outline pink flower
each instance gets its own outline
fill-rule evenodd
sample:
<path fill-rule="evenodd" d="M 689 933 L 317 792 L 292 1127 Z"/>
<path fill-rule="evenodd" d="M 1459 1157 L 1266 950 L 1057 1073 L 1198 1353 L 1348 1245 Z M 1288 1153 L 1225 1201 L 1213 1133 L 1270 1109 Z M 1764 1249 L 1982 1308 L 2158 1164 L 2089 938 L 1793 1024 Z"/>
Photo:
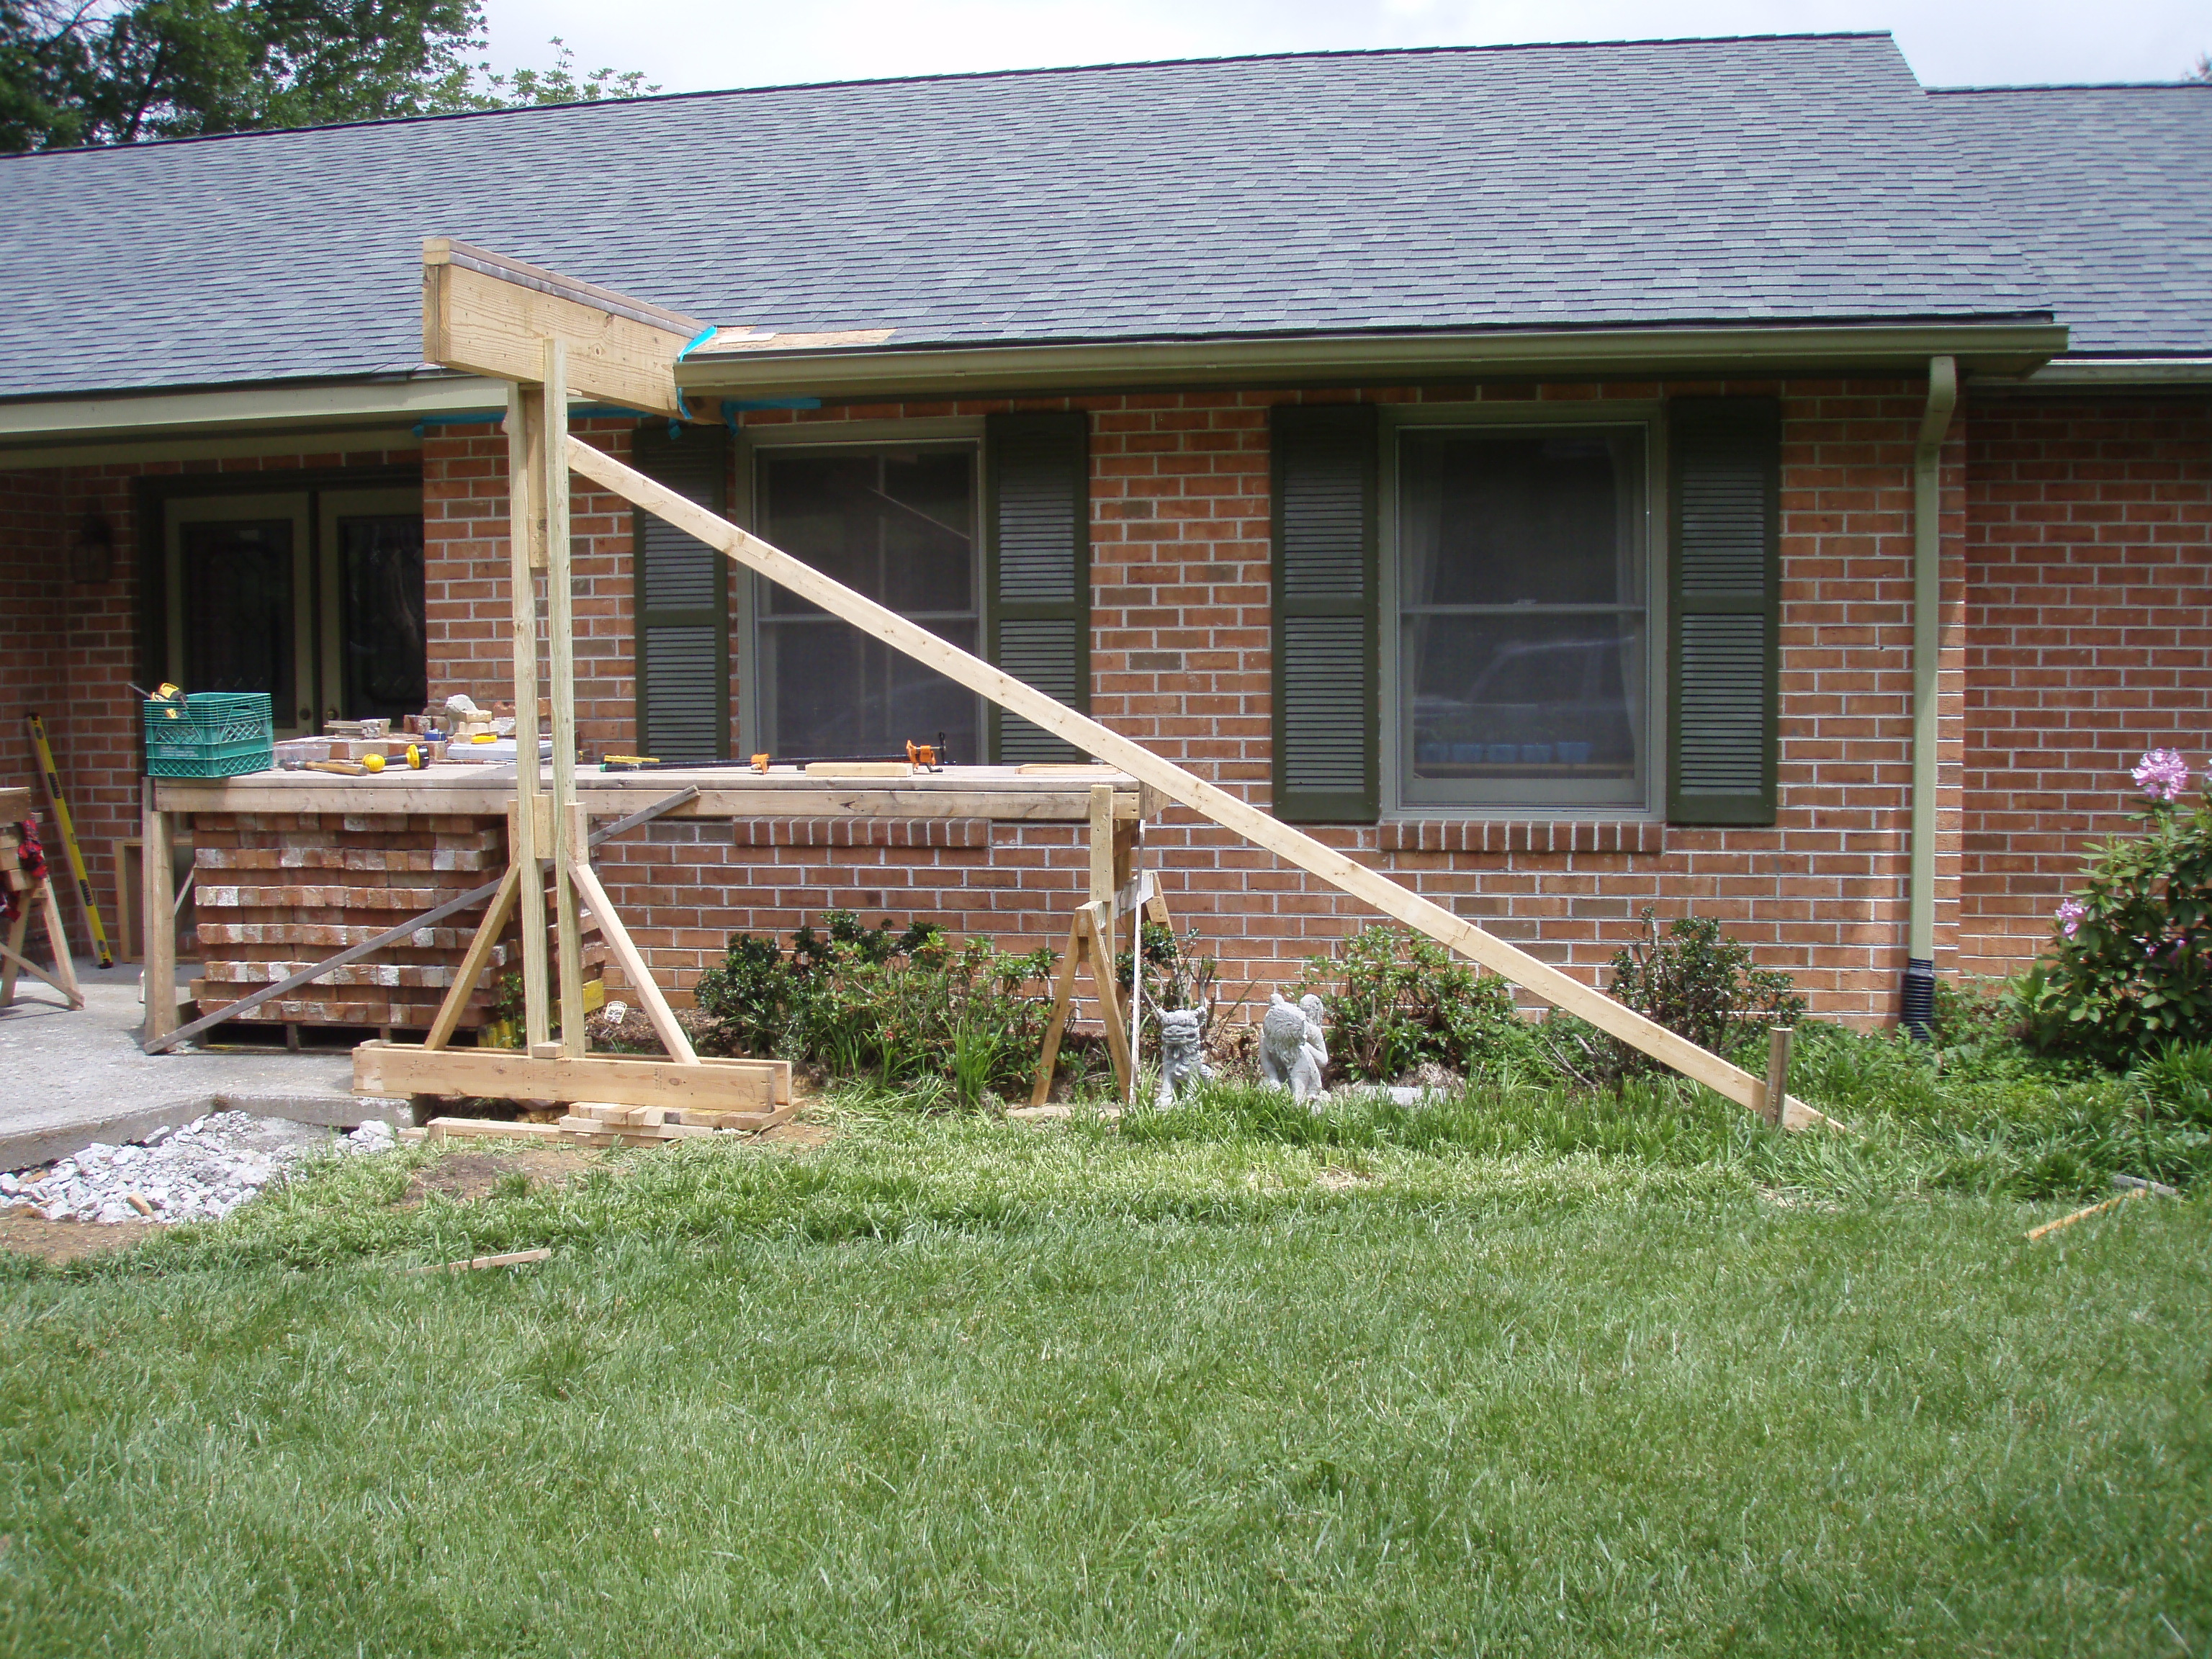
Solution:
<path fill-rule="evenodd" d="M 2087 907 L 2077 900 L 2069 899 L 2057 908 L 2057 916 L 2065 937 L 2071 939 L 2075 936 L 2081 921 L 2087 915 Z"/>
<path fill-rule="evenodd" d="M 2177 799 L 2190 781 L 2190 770 L 2182 754 L 2172 749 L 2156 749 L 2145 753 L 2132 771 L 2132 779 L 2148 797 L 2155 801 L 2170 802 Z"/>

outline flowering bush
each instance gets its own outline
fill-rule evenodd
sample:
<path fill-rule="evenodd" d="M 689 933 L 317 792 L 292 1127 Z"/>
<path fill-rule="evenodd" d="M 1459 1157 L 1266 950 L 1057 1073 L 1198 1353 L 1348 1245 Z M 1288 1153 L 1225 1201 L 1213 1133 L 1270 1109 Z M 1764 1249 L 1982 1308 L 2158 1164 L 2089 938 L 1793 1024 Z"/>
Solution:
<path fill-rule="evenodd" d="M 2021 1000 L 2029 1034 L 2044 1048 L 2081 1054 L 2110 1065 L 2128 1065 L 2171 1041 L 2212 1041 L 2212 810 L 2201 790 L 2193 810 L 2181 804 L 2191 772 L 2180 753 L 2162 748 L 2146 753 L 2131 775 L 2145 799 L 2139 835 L 2115 839 L 2094 852 L 2085 868 L 2086 886 L 2058 907 L 2050 958 L 2025 981 Z"/>

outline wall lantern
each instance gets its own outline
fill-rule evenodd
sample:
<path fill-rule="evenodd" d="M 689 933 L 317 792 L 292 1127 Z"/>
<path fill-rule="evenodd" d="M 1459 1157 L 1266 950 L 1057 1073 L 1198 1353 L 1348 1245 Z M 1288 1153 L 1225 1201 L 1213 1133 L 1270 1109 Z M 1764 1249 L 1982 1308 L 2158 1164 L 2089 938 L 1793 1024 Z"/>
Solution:
<path fill-rule="evenodd" d="M 113 532 L 106 518 L 96 514 L 88 514 L 72 543 L 70 554 L 70 576 L 72 582 L 81 585 L 101 585 L 112 580 L 113 567 Z"/>

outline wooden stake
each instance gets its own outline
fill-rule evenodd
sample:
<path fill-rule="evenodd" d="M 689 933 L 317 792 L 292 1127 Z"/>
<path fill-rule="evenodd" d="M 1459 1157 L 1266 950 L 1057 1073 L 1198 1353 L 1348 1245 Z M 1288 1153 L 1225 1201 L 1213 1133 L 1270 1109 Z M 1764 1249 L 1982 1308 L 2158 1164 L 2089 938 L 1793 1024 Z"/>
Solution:
<path fill-rule="evenodd" d="M 548 1260 L 552 1253 L 549 1247 L 534 1249 L 490 1255 L 418 1267 L 405 1270 L 409 1276 L 524 1265 Z"/>
<path fill-rule="evenodd" d="M 517 812 L 509 861 L 532 876 L 520 884 L 520 899 L 526 1048 L 533 1048 L 549 1041 L 550 1020 L 546 994 L 546 919 L 542 884 L 536 877 L 538 859 L 554 849 L 538 847 L 538 617 L 535 570 L 542 565 L 543 529 L 538 501 L 546 448 L 543 441 L 544 388 L 509 386 L 508 412 L 512 616 L 515 717 Z"/>
<path fill-rule="evenodd" d="M 2135 1188 L 2124 1192 L 2118 1196 L 2086 1207 L 2029 1230 L 2025 1236 L 2027 1241 L 2033 1242 L 2136 1198 L 2153 1195 L 2148 1188 Z"/>
<path fill-rule="evenodd" d="M 1778 1127 L 1784 1121 L 1793 1035 L 1793 1027 L 1771 1027 L 1764 1113 L 1768 1121 Z"/>
<path fill-rule="evenodd" d="M 587 860 L 580 858 L 572 868 L 573 884 L 582 890 L 598 921 L 603 935 L 671 1058 L 684 1064 L 698 1065 L 697 1055 Z M 581 1030 L 580 1013 L 577 1028 Z"/>

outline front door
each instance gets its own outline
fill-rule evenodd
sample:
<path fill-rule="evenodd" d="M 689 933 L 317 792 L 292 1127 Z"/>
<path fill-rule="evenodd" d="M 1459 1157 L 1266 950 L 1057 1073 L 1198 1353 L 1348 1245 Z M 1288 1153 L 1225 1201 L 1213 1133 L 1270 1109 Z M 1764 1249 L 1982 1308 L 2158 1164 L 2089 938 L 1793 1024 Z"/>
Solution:
<path fill-rule="evenodd" d="M 427 695 L 422 521 L 419 489 L 399 488 L 191 497 L 170 501 L 166 514 L 166 678 L 191 691 L 267 690 L 279 737 L 314 734 L 326 720 L 418 713 Z"/>

